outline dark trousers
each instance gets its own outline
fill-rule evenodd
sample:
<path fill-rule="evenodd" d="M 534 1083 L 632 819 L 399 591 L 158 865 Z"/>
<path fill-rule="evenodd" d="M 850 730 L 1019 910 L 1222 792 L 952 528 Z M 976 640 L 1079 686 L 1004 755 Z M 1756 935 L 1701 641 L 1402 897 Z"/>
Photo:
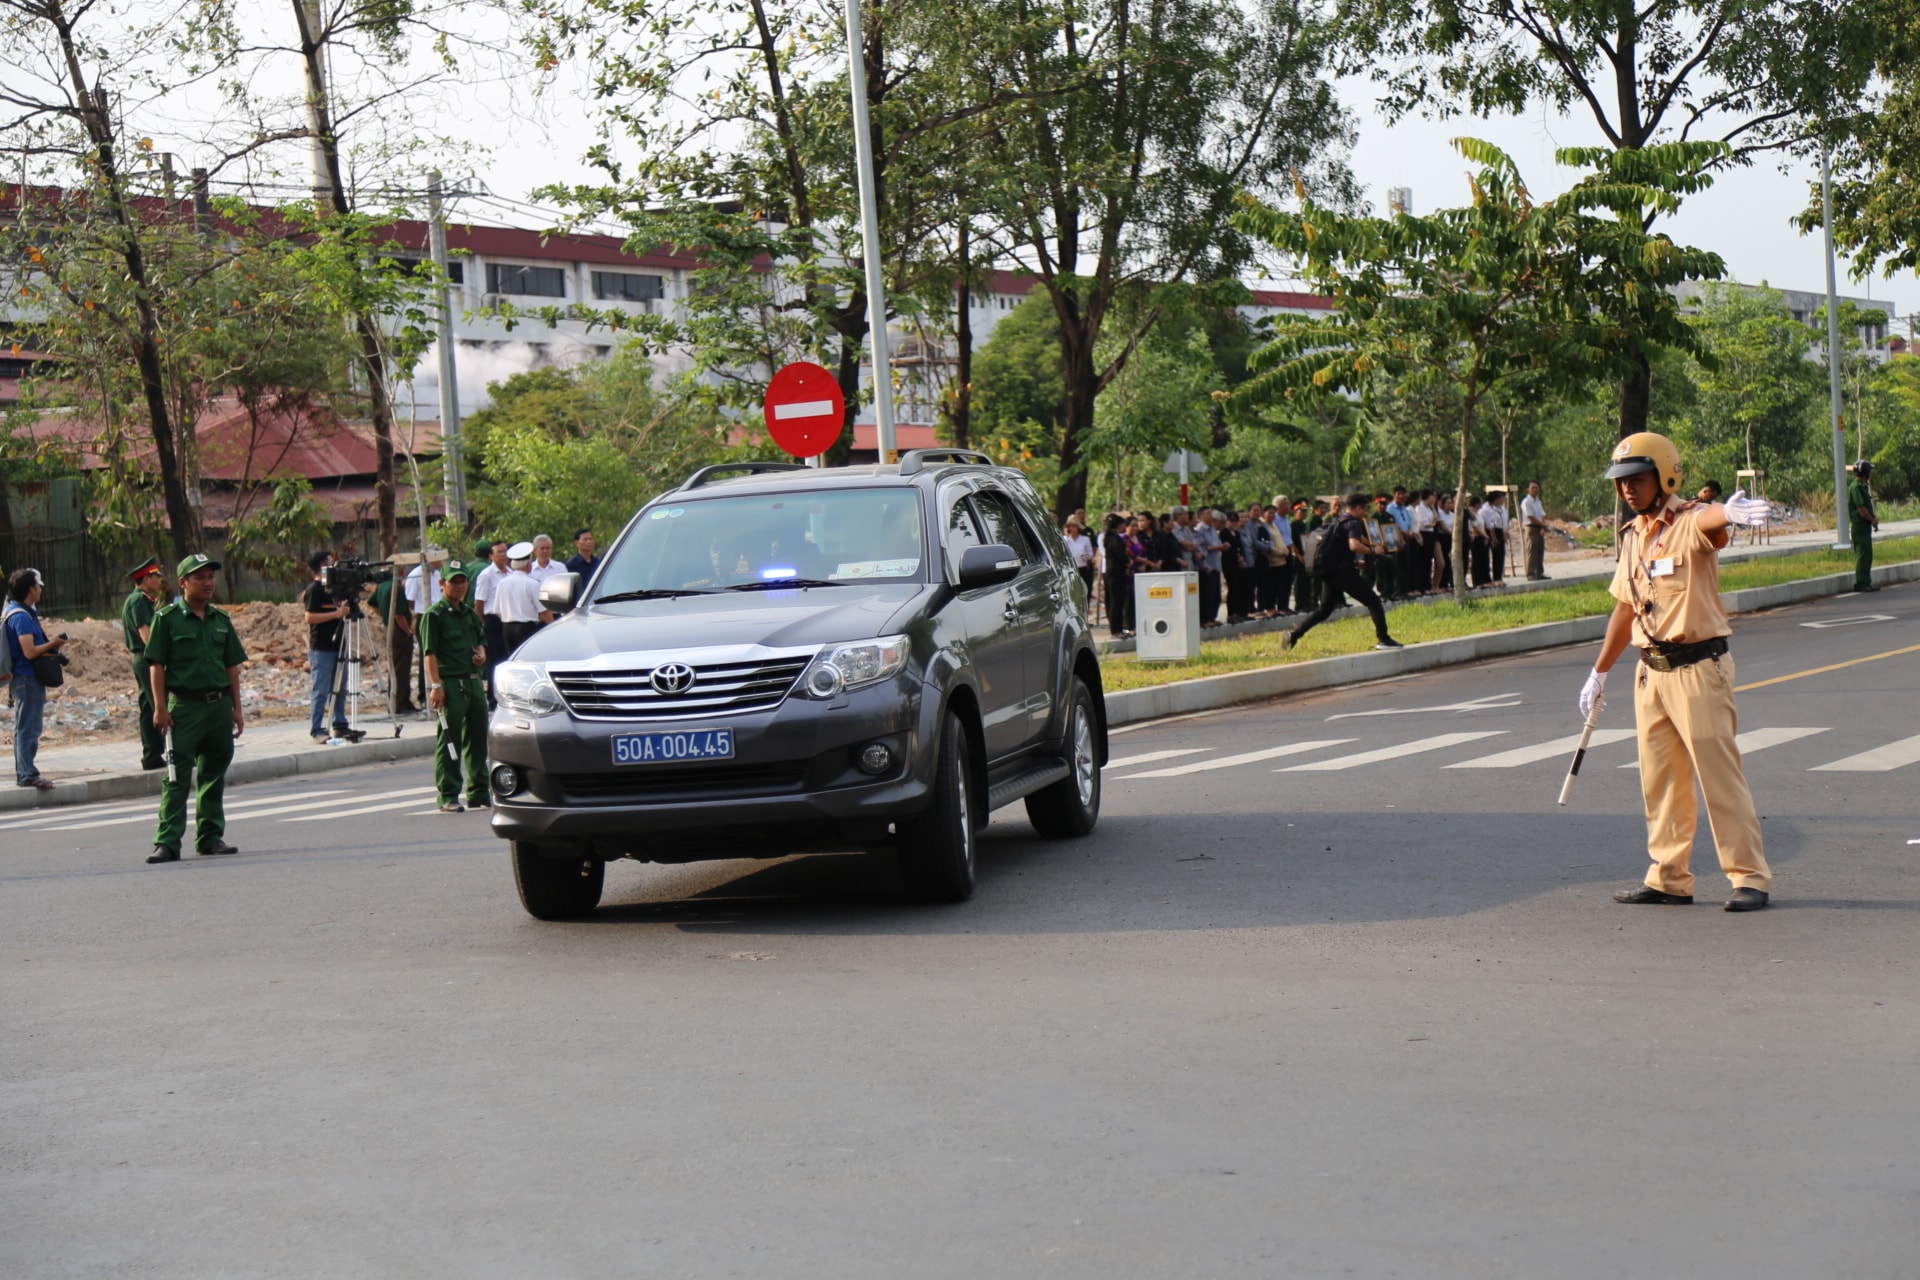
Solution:
<path fill-rule="evenodd" d="M 1296 642 L 1315 626 L 1324 621 L 1340 606 L 1344 595 L 1350 595 L 1369 611 L 1378 639 L 1383 642 L 1390 639 L 1381 600 L 1362 578 L 1357 570 L 1350 569 L 1345 572 L 1322 582 L 1319 605 L 1312 614 L 1291 631 L 1292 640 Z"/>
<path fill-rule="evenodd" d="M 1857 517 L 1850 520 L 1849 531 L 1855 557 L 1854 584 L 1856 590 L 1863 590 L 1872 585 L 1871 576 L 1873 557 L 1872 541 L 1873 531 L 1871 526 Z"/>
<path fill-rule="evenodd" d="M 1490 542 L 1489 553 L 1493 581 L 1504 581 L 1508 553 L 1507 534 L 1506 530 L 1495 530 L 1489 533 Z"/>
<path fill-rule="evenodd" d="M 165 734 L 153 725 L 154 704 L 149 676 L 150 665 L 143 657 L 134 657 L 132 661 L 132 668 L 137 687 L 137 701 L 141 750 L 141 766 L 143 770 L 153 770 L 163 767 L 166 748 Z"/>
<path fill-rule="evenodd" d="M 1243 618 L 1253 612 L 1251 593 L 1252 582 L 1251 571 L 1245 567 L 1228 561 L 1223 568 L 1226 589 L 1227 611 L 1230 618 Z"/>
<path fill-rule="evenodd" d="M 1468 551 L 1470 580 L 1473 586 L 1478 587 L 1486 585 L 1490 579 L 1489 554 L 1489 543 L 1486 538 L 1471 540 Z"/>
<path fill-rule="evenodd" d="M 414 636 L 393 624 L 388 631 L 388 652 L 391 674 L 391 709 L 395 714 L 408 713 L 415 710 L 412 694 Z"/>
<path fill-rule="evenodd" d="M 1256 594 L 1258 606 L 1261 612 L 1278 612 L 1287 608 L 1288 590 L 1291 584 L 1290 561 L 1268 562 L 1262 566 Z"/>
<path fill-rule="evenodd" d="M 1132 612 L 1133 598 L 1131 578 L 1123 571 L 1110 572 L 1105 575 L 1106 603 L 1110 633 L 1117 638 L 1132 628 Z"/>
<path fill-rule="evenodd" d="M 1202 569 L 1198 576 L 1198 587 L 1200 618 L 1203 625 L 1217 621 L 1221 602 L 1221 575 L 1219 571 Z"/>
<path fill-rule="evenodd" d="M 1526 539 L 1525 555 L 1526 559 L 1525 576 L 1530 580 L 1537 580 L 1544 577 L 1545 530 L 1540 526 L 1530 526 L 1525 529 Z"/>
<path fill-rule="evenodd" d="M 498 664 L 506 658 L 508 651 L 506 644 L 502 620 L 494 615 L 483 615 L 484 642 L 486 659 L 484 674 L 489 710 L 495 705 L 493 686 L 494 671 Z"/>
<path fill-rule="evenodd" d="M 1429 588 L 1431 552 L 1428 544 L 1407 542 L 1396 553 L 1399 589 L 1404 593 L 1415 593 Z"/>
<path fill-rule="evenodd" d="M 1452 584 L 1451 557 L 1452 553 L 1452 535 L 1444 530 L 1436 530 L 1431 546 L 1433 555 L 1432 586 L 1435 591 L 1449 589 Z"/>
<path fill-rule="evenodd" d="M 502 622 L 502 632 L 505 655 L 509 657 L 533 634 L 540 629 L 540 623 Z"/>
<path fill-rule="evenodd" d="M 1319 582 L 1304 564 L 1296 566 L 1294 582 L 1295 604 L 1295 612 L 1309 612 L 1316 606 L 1319 596 Z"/>

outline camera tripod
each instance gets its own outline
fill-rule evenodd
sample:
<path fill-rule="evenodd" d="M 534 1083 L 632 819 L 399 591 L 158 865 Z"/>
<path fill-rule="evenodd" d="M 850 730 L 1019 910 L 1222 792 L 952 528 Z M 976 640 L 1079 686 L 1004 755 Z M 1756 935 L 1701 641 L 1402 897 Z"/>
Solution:
<path fill-rule="evenodd" d="M 369 644 L 369 621 L 357 600 L 350 600 L 337 643 L 332 687 L 328 696 L 328 707 L 338 706 L 344 691 L 349 726 L 360 718 L 361 666 L 364 654 L 373 653 L 379 666 L 376 686 L 390 686 L 392 679 L 386 654 Z M 363 731 L 349 729 L 346 736 L 330 736 L 329 745 L 358 741 L 365 736 Z M 400 737 L 403 726 L 392 713 L 392 699 L 388 696 L 388 718 L 394 729 L 392 737 Z"/>

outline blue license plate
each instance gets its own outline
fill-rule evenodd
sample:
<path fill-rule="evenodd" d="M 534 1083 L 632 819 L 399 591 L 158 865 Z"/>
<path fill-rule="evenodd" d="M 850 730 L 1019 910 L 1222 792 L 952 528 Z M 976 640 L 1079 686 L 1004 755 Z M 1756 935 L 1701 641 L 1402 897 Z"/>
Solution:
<path fill-rule="evenodd" d="M 727 729 L 697 730 L 621 735 L 612 739 L 613 763 L 621 765 L 731 759 L 734 754 L 733 732 Z"/>

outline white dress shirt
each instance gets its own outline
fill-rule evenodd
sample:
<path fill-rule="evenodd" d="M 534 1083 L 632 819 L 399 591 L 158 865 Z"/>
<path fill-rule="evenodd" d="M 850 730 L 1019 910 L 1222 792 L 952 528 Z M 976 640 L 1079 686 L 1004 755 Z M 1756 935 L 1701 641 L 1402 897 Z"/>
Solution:
<path fill-rule="evenodd" d="M 548 578 L 559 573 L 567 572 L 564 564 L 556 560 L 549 560 L 547 564 L 543 566 L 536 560 L 530 566 L 528 572 L 537 584 L 543 582 Z"/>
<path fill-rule="evenodd" d="M 425 591 L 422 590 L 422 575 L 424 566 L 416 565 L 406 576 L 404 584 L 404 595 L 418 617 L 433 603 L 440 599 L 440 575 L 438 569 L 427 569 Z"/>
<path fill-rule="evenodd" d="M 1529 494 L 1522 499 L 1520 510 L 1524 525 L 1539 524 L 1544 525 L 1546 519 L 1543 505 L 1537 496 Z"/>
<path fill-rule="evenodd" d="M 507 574 L 496 566 L 490 560 L 474 580 L 474 597 L 484 615 L 497 617 L 501 616 L 498 611 L 495 598 L 498 585 Z"/>
<path fill-rule="evenodd" d="M 540 621 L 539 584 L 529 572 L 511 571 L 501 576 L 493 594 L 491 604 L 503 623 L 536 623 Z"/>

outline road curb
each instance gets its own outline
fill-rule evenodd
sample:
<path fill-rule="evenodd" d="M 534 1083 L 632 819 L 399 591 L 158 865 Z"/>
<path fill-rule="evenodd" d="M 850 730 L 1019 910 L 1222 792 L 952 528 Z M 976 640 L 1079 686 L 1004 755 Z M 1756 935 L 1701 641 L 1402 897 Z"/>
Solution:
<path fill-rule="evenodd" d="M 1114 726 L 1209 710 L 1286 695 L 1387 678 L 1430 669 L 1599 640 L 1605 633 L 1607 615 L 1595 616 L 1411 645 L 1398 651 L 1370 652 L 1227 674 L 1108 694 L 1105 698 L 1108 724 Z M 1852 589 L 1853 574 L 1841 573 L 1721 594 L 1723 604 L 1730 614 L 1752 613 L 1846 593 Z M 1874 568 L 1873 581 L 1880 586 L 1920 579 L 1920 560 Z"/>
<path fill-rule="evenodd" d="M 425 735 L 366 741 L 334 747 L 237 757 L 226 772 L 229 783 L 253 782 L 430 756 L 434 747 L 433 726 L 429 724 Z M 158 796 L 165 775 L 163 769 L 148 772 L 112 774 L 57 783 L 51 791 L 0 792 L 0 813 Z"/>

